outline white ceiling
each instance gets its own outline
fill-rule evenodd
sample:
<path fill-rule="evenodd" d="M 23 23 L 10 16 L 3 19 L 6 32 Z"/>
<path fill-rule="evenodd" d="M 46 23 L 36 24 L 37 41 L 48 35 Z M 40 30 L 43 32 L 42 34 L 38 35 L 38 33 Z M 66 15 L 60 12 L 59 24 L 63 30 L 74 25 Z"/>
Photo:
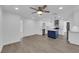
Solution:
<path fill-rule="evenodd" d="M 38 15 L 37 14 L 33 14 L 31 13 L 35 11 L 31 9 L 28 7 L 32 7 L 37 8 L 39 6 L 37 5 L 4 5 L 2 6 L 1 6 L 3 11 L 6 12 L 7 12 L 20 15 L 27 18 L 28 17 L 35 16 L 33 17 L 38 17 Z M 50 11 L 50 13 L 45 13 L 41 16 L 44 17 L 53 17 L 53 13 L 58 13 L 58 15 L 59 15 L 66 19 L 71 16 L 72 13 L 75 7 L 74 5 L 47 5 L 49 6 L 45 9 Z M 63 8 L 62 10 L 57 9 L 60 7 L 64 7 Z M 19 8 L 19 10 L 15 10 L 15 8 Z M 77 7 L 79 7 L 78 5 Z"/>

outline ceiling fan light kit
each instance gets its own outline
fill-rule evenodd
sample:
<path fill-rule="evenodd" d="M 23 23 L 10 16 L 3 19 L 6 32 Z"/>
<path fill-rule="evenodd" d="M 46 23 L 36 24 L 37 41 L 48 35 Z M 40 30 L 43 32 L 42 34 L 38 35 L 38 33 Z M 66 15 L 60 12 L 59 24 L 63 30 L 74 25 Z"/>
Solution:
<path fill-rule="evenodd" d="M 42 11 L 38 11 L 37 13 L 38 15 L 42 15 L 44 13 Z"/>

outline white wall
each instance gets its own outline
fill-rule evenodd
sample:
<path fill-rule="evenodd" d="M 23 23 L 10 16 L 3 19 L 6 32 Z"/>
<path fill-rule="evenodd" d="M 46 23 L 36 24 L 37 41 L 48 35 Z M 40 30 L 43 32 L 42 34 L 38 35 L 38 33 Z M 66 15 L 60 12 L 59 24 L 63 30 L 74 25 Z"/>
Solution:
<path fill-rule="evenodd" d="M 77 11 L 74 11 L 73 21 L 72 19 L 71 24 L 71 29 L 69 35 L 69 39 L 70 43 L 79 45 L 79 32 L 78 32 L 74 30 L 74 26 L 78 27 L 79 28 L 79 10 L 78 12 L 79 7 L 77 7 Z M 79 29 L 77 29 L 75 30 L 79 30 Z M 72 30 L 73 30 L 73 31 L 72 32 Z"/>
<path fill-rule="evenodd" d="M 24 31 L 23 34 L 24 32 L 24 36 L 27 36 L 37 34 L 41 34 L 41 30 L 39 21 L 37 21 L 33 19 L 24 19 L 23 25 L 25 26 L 23 27 Z"/>
<path fill-rule="evenodd" d="M 74 16 L 73 25 L 79 26 L 79 11 L 75 13 L 74 12 Z"/>
<path fill-rule="evenodd" d="M 79 31 L 78 31 L 79 30 L 79 6 L 75 7 L 75 10 L 74 10 L 73 20 L 71 22 L 70 26 L 71 26 L 71 29 L 69 34 L 69 41 L 70 41 L 70 43 L 79 45 Z M 78 27 L 78 29 L 76 29 L 74 30 L 74 26 Z M 78 31 L 78 32 L 77 32 Z"/>
<path fill-rule="evenodd" d="M 79 45 L 79 32 L 69 32 L 69 42 L 73 44 Z"/>
<path fill-rule="evenodd" d="M 20 41 L 21 37 L 20 28 L 20 19 L 21 21 L 20 16 L 13 14 L 8 13 L 4 13 L 3 16 L 3 43 L 4 45 L 7 44 L 13 43 L 19 41 Z"/>
<path fill-rule="evenodd" d="M 3 38 L 2 33 L 2 11 L 0 7 L 0 52 L 2 48 L 2 42 Z"/>

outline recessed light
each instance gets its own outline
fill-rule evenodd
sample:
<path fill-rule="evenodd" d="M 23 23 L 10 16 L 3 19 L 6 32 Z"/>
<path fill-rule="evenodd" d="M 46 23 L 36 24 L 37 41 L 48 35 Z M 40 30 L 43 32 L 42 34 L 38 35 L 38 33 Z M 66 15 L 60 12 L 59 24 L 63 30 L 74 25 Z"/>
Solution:
<path fill-rule="evenodd" d="M 60 10 L 64 9 L 62 8 L 64 7 L 59 7 Z"/>
<path fill-rule="evenodd" d="M 15 10 L 18 10 L 20 8 L 15 8 Z"/>

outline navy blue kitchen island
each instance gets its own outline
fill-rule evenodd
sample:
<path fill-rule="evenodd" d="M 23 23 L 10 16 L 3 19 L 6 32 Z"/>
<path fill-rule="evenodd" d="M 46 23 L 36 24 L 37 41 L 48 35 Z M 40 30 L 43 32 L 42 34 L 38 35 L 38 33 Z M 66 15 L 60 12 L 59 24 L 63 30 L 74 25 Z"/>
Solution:
<path fill-rule="evenodd" d="M 48 30 L 48 37 L 55 39 L 58 38 L 59 34 L 58 35 L 58 30 Z"/>

